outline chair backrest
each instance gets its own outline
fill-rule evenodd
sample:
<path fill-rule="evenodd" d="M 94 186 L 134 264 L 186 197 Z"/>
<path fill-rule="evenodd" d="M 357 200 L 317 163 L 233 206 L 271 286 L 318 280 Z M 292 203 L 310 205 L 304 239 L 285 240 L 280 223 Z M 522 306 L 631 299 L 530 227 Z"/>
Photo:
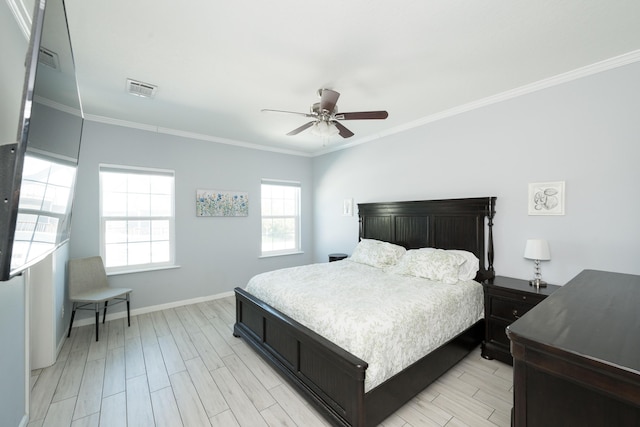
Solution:
<path fill-rule="evenodd" d="M 108 287 L 108 283 L 103 261 L 100 256 L 88 257 L 90 258 L 72 259 L 68 261 L 68 273 L 69 295 L 71 298 L 80 293 L 94 289 Z"/>

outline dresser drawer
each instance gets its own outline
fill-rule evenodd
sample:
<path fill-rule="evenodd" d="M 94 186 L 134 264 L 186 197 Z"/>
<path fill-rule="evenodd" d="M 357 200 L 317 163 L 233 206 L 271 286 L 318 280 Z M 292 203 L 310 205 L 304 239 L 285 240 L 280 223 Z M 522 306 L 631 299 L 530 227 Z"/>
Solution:
<path fill-rule="evenodd" d="M 491 299 L 490 315 L 513 322 L 523 315 L 536 305 L 534 304 L 529 304 L 509 299 L 495 298 Z"/>

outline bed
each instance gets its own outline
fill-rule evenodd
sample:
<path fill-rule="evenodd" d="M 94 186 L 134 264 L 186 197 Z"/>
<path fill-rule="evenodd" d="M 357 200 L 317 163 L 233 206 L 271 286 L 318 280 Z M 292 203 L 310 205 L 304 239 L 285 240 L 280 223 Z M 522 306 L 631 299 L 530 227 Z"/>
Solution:
<path fill-rule="evenodd" d="M 233 335 L 242 338 L 275 368 L 334 425 L 360 427 L 377 425 L 468 354 L 481 341 L 483 333 L 483 320 L 479 320 L 451 339 L 387 379 L 373 384 L 367 382 L 368 362 L 323 336 L 244 289 L 236 288 L 236 322 Z M 492 228 L 495 211 L 495 197 L 476 198 L 402 202 L 367 203 L 358 205 L 359 215 L 360 239 L 382 241 L 413 249 L 429 247 L 464 250 L 475 254 L 480 262 L 475 280 L 480 281 L 494 277 Z M 350 263 L 346 260 L 337 263 Z"/>

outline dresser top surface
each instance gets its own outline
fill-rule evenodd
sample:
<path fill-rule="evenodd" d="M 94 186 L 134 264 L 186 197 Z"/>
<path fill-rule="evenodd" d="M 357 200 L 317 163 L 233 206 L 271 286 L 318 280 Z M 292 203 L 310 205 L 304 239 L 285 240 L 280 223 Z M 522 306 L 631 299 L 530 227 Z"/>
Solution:
<path fill-rule="evenodd" d="M 508 327 L 508 334 L 511 340 L 529 346 L 548 346 L 574 355 L 591 359 L 619 368 L 640 373 L 640 276 L 592 270 L 584 270 L 567 284 L 556 291 L 524 316 Z"/>

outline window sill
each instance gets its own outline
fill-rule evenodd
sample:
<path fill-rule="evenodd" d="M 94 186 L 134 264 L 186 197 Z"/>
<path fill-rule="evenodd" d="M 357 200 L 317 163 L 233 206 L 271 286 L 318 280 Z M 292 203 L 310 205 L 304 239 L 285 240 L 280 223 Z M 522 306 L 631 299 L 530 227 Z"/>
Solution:
<path fill-rule="evenodd" d="M 263 254 L 258 257 L 260 258 L 268 258 L 284 256 L 295 255 L 304 254 L 304 251 L 296 251 L 294 252 L 288 252 L 269 254 Z"/>
<path fill-rule="evenodd" d="M 179 265 L 171 265 L 167 266 L 149 267 L 144 268 L 118 271 L 106 272 L 107 276 L 112 276 L 128 274 L 135 273 L 148 272 L 161 270 L 176 269 L 182 267 Z"/>

